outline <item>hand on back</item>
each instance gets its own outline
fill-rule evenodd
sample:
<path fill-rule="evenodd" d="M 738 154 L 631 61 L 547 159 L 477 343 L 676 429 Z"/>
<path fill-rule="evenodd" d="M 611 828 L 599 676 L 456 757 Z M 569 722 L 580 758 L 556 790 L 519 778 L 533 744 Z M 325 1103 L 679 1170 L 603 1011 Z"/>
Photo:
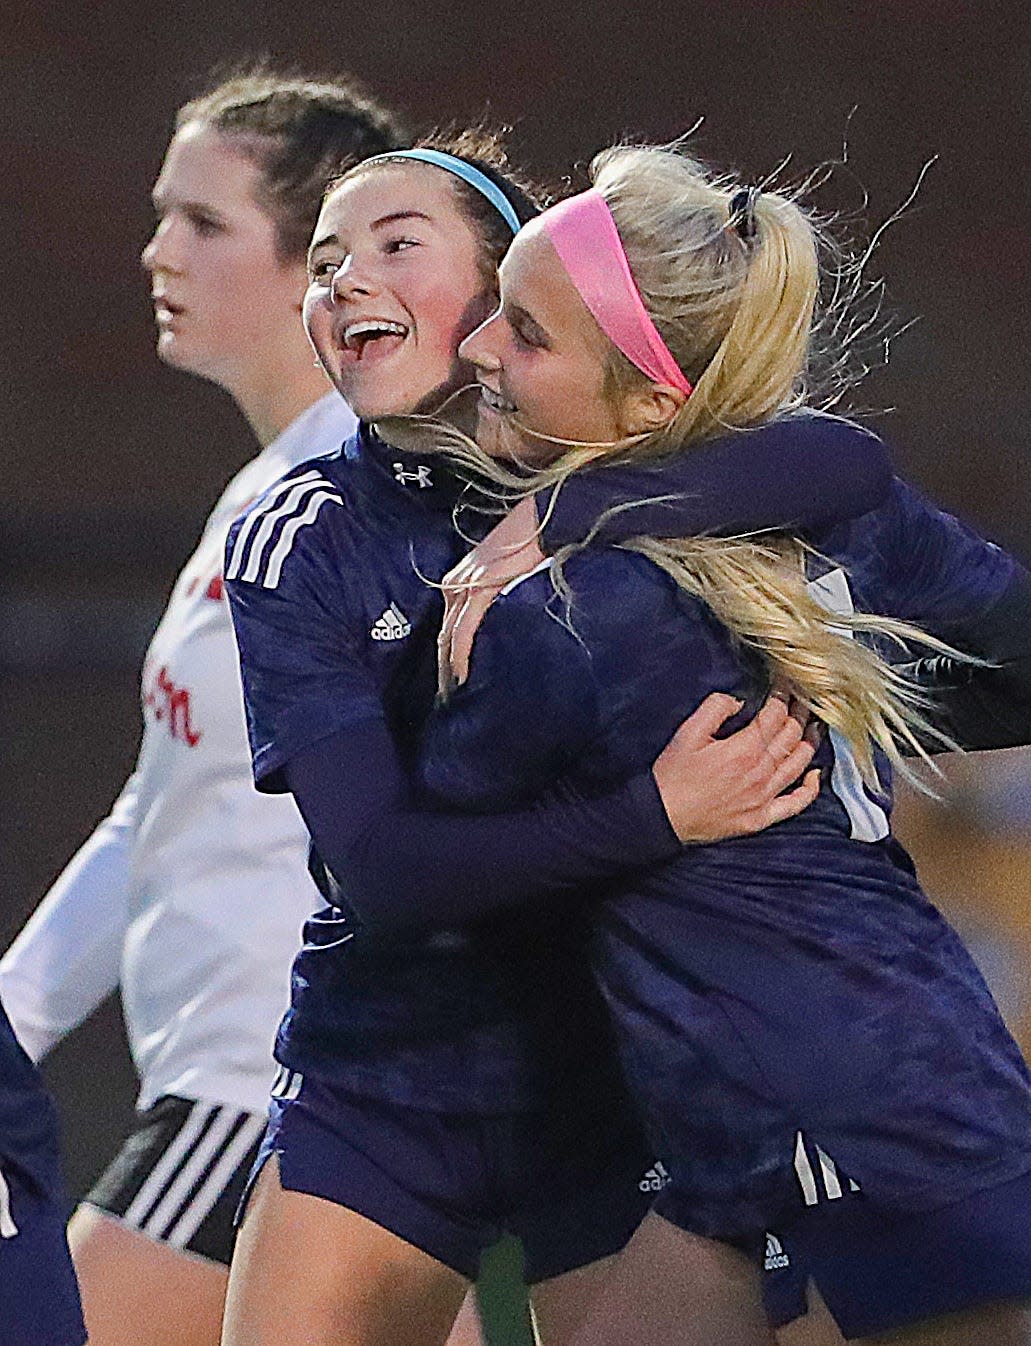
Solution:
<path fill-rule="evenodd" d="M 723 724 L 741 709 L 741 701 L 724 693 L 714 692 L 683 722 L 654 764 L 653 772 L 672 827 L 683 843 L 705 843 L 758 832 L 803 811 L 816 799 L 820 786 L 820 770 L 807 770 L 820 740 L 820 723 L 811 720 L 805 708 L 779 693 L 772 693 L 755 717 L 743 728 L 720 740 L 714 736 Z"/>

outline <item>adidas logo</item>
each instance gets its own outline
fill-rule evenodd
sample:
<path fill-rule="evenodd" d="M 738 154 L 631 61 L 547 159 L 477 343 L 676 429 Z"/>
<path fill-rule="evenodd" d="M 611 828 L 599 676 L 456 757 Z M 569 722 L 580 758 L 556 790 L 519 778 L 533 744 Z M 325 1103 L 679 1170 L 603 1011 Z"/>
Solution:
<path fill-rule="evenodd" d="M 640 1192 L 659 1192 L 671 1182 L 671 1177 L 661 1161 L 657 1161 L 654 1166 L 647 1171 L 638 1185 Z"/>
<path fill-rule="evenodd" d="M 370 631 L 371 639 L 378 641 L 393 641 L 403 639 L 411 633 L 411 625 L 396 603 L 392 603 L 374 624 Z"/>
<path fill-rule="evenodd" d="M 765 1242 L 764 1271 L 772 1271 L 787 1268 L 790 1264 L 790 1259 L 779 1239 L 773 1234 L 767 1232 Z"/>

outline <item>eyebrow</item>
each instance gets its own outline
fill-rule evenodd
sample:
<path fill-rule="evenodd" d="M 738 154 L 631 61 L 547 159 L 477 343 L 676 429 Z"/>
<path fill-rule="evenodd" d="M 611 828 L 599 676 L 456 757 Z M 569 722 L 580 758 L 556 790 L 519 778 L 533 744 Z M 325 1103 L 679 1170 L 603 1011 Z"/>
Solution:
<path fill-rule="evenodd" d="M 336 233 L 330 233 L 312 241 L 307 253 L 307 257 L 309 260 L 316 251 L 321 247 L 336 243 L 339 241 Z"/>
<path fill-rule="evenodd" d="M 428 214 L 415 210 L 403 210 L 390 213 L 374 221 L 370 227 L 375 230 L 392 223 L 410 219 L 418 219 L 433 222 Z"/>
<path fill-rule="evenodd" d="M 215 217 L 222 218 L 222 212 L 213 205 L 200 201 L 194 201 L 186 199 L 181 200 L 155 189 L 151 194 L 152 204 L 155 210 L 160 211 L 175 207 L 188 213 L 197 213 Z"/>
<path fill-rule="evenodd" d="M 418 219 L 432 222 L 431 217 L 423 212 L 412 210 L 402 210 L 385 215 L 372 222 L 370 229 L 377 230 L 395 222 L 412 219 Z M 309 259 L 321 247 L 333 244 L 339 243 L 339 237 L 336 232 L 332 232 L 312 241 L 307 254 Z"/>

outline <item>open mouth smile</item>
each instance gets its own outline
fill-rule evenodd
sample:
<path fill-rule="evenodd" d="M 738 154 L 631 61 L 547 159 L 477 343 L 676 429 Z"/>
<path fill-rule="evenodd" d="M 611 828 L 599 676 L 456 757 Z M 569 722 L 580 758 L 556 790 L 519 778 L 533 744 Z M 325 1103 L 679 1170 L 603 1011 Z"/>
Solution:
<path fill-rule="evenodd" d="M 399 323 L 383 319 L 373 318 L 348 322 L 338 333 L 338 343 L 344 351 L 352 353 L 359 361 L 372 353 L 385 354 L 396 351 L 408 336 L 409 328 Z"/>

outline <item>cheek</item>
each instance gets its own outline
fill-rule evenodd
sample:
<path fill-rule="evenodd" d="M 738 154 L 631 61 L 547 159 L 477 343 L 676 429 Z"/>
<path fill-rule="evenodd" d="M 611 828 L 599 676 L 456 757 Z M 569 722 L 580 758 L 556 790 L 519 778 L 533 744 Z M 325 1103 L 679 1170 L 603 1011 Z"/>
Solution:
<path fill-rule="evenodd" d="M 302 312 L 304 328 L 312 345 L 322 354 L 326 351 L 331 343 L 332 318 L 327 301 L 319 295 L 305 297 Z"/>
<path fill-rule="evenodd" d="M 435 347 L 445 349 L 457 359 L 457 347 L 489 314 L 493 307 L 492 297 L 479 288 L 469 286 L 443 285 L 434 288 L 425 298 L 420 326 L 424 337 L 428 334 Z"/>

